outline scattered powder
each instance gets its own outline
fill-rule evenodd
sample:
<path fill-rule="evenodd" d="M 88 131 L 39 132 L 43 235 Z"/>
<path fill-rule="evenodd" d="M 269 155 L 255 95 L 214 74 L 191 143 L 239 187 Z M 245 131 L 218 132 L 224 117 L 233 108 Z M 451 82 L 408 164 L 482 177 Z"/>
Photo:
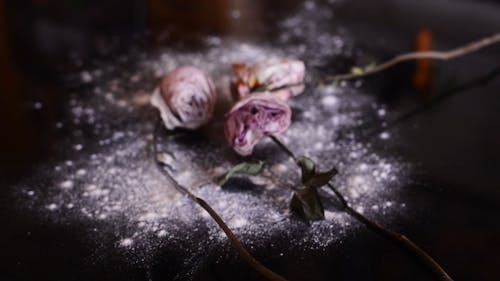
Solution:
<path fill-rule="evenodd" d="M 133 245 L 134 241 L 133 239 L 129 238 L 125 238 L 121 240 L 120 239 L 119 246 L 124 247 L 129 247 Z"/>
<path fill-rule="evenodd" d="M 81 78 L 82 82 L 87 83 L 91 82 L 92 81 L 92 77 L 90 73 L 87 71 L 83 71 L 81 74 Z"/>
<path fill-rule="evenodd" d="M 338 103 L 338 99 L 334 96 L 324 96 L 321 101 L 323 105 L 327 107 L 331 107 L 337 104 Z"/>
<path fill-rule="evenodd" d="M 39 110 L 43 108 L 43 104 L 40 102 L 35 102 L 33 106 L 34 109 Z"/>
<path fill-rule="evenodd" d="M 378 115 L 382 117 L 386 115 L 386 110 L 384 108 L 380 108 L 377 112 Z"/>
<path fill-rule="evenodd" d="M 73 181 L 69 180 L 65 180 L 67 181 L 62 182 L 60 185 L 61 188 L 65 189 L 69 189 L 73 188 L 74 185 Z"/>
<path fill-rule="evenodd" d="M 122 250 L 134 251 L 148 257 L 161 245 L 165 247 L 188 241 L 190 246 L 180 256 L 186 259 L 186 271 L 196 270 L 197 257 L 209 245 L 216 247 L 229 247 L 225 237 L 205 211 L 177 192 L 156 169 L 151 158 L 151 142 L 156 112 L 146 101 L 158 78 L 179 65 L 192 64 L 198 66 L 213 78 L 220 94 L 227 91 L 231 63 L 252 62 L 268 58 L 293 55 L 306 61 L 309 78 L 319 76 L 317 69 L 329 64 L 339 56 L 353 56 L 356 51 L 349 44 L 348 38 L 320 28 L 313 20 L 331 18 L 331 13 L 313 1 L 306 1 L 304 10 L 280 23 L 279 42 L 289 47 L 272 48 L 267 46 L 249 44 L 212 36 L 207 39 L 208 48 L 203 53 L 165 49 L 129 57 L 135 63 L 107 64 L 75 74 L 90 90 L 70 95 L 67 125 L 73 130 L 73 137 L 67 138 L 65 145 L 60 145 L 56 160 L 29 181 L 32 185 L 22 184 L 23 195 L 35 212 L 45 210 L 46 219 L 57 222 L 99 222 L 85 233 L 91 240 L 99 241 L 97 234 L 118 237 L 115 246 Z M 398 187 L 405 182 L 405 165 L 387 156 L 380 156 L 369 143 L 358 141 L 357 136 L 369 125 L 379 124 L 387 116 L 383 106 L 361 88 L 361 84 L 317 85 L 310 80 L 304 93 L 291 100 L 294 122 L 282 138 L 298 155 L 305 155 L 313 159 L 322 171 L 335 166 L 340 172 L 332 181 L 356 210 L 371 216 L 380 213 L 386 221 L 391 219 L 390 214 L 405 206 L 398 201 Z M 344 238 L 348 230 L 354 229 L 359 225 L 338 208 L 333 200 L 325 200 L 325 221 L 314 222 L 308 227 L 290 213 L 288 206 L 292 192 L 299 181 L 299 171 L 272 142 L 264 141 L 255 148 L 254 158 L 266 161 L 266 168 L 259 177 L 233 179 L 224 187 L 208 184 L 191 190 L 203 198 L 224 218 L 238 237 L 256 247 L 266 245 L 277 237 L 286 237 L 294 247 L 323 248 Z M 170 166 L 177 180 L 188 187 L 220 173 L 241 161 L 224 142 L 220 119 L 212 124 L 208 133 L 195 142 L 181 138 L 167 141 L 165 136 L 160 137 L 163 147 L 162 161 Z M 325 198 L 335 198 L 331 191 L 323 189 L 320 195 Z M 382 133 L 379 139 L 388 140 L 389 133 Z M 59 121 L 55 126 L 63 127 Z"/>
<path fill-rule="evenodd" d="M 166 236 L 167 235 L 167 231 L 163 230 L 160 230 L 157 234 L 158 237 L 161 238 Z"/>
<path fill-rule="evenodd" d="M 85 173 L 87 173 L 85 169 L 80 169 L 76 171 L 76 175 L 79 176 L 83 176 L 87 174 Z"/>
<path fill-rule="evenodd" d="M 46 207 L 49 211 L 53 211 L 57 209 L 59 207 L 55 204 L 53 203 L 46 206 Z"/>
<path fill-rule="evenodd" d="M 384 140 L 388 139 L 390 138 L 390 134 L 388 132 L 384 132 L 380 134 L 380 138 Z"/>

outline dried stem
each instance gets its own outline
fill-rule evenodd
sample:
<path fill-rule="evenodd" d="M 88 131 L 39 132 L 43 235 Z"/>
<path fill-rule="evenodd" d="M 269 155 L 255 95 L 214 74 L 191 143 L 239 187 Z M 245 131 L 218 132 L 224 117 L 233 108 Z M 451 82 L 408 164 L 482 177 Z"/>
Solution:
<path fill-rule="evenodd" d="M 448 281 L 454 281 L 439 264 L 428 254 L 410 239 L 404 235 L 385 228 L 379 224 L 369 219 L 351 207 L 345 197 L 330 183 L 328 183 L 328 187 L 334 192 L 341 204 L 344 211 L 346 212 L 373 231 L 379 234 L 397 244 L 400 245 L 413 254 L 430 269 L 432 270 L 439 280 Z M 273 136 L 270 138 L 291 157 L 298 166 L 297 158 L 293 152 L 283 143 Z"/>
<path fill-rule="evenodd" d="M 382 132 L 391 130 L 402 123 L 413 118 L 418 115 L 426 111 L 433 109 L 437 105 L 438 105 L 452 97 L 474 87 L 480 86 L 484 86 L 492 80 L 496 78 L 500 75 L 500 64 L 493 69 L 487 73 L 480 76 L 451 89 L 438 96 L 411 110 L 398 116 L 398 117 L 393 120 L 383 124 L 382 126 L 370 132 L 361 138 L 360 142 L 368 141 L 372 140 L 374 137 L 379 136 Z"/>
<path fill-rule="evenodd" d="M 294 162 L 297 162 L 298 159 L 292 151 L 283 143 L 276 137 L 272 135 L 269 137 L 282 149 L 286 152 L 288 156 L 294 160 Z"/>
<path fill-rule="evenodd" d="M 447 51 L 436 51 L 414 52 L 402 54 L 397 56 L 392 59 L 360 73 L 349 73 L 329 76 L 325 79 L 336 81 L 341 80 L 345 80 L 367 76 L 384 70 L 402 62 L 417 59 L 426 59 L 447 60 L 466 55 L 474 52 L 480 49 L 494 44 L 500 42 L 500 32 L 491 36 L 472 42 L 460 47 Z"/>
<path fill-rule="evenodd" d="M 414 254 L 428 267 L 433 271 L 440 280 L 452 281 L 452 279 L 440 265 L 428 254 L 411 240 L 404 235 L 390 230 L 385 228 L 379 224 L 369 219 L 361 214 L 351 207 L 343 196 L 333 185 L 329 183 L 328 186 L 335 194 L 338 198 L 342 205 L 345 211 L 369 228 L 379 234 L 402 246 L 409 251 Z"/>
<path fill-rule="evenodd" d="M 157 123 L 153 136 L 153 150 L 155 159 L 155 163 L 158 169 L 176 189 L 177 191 L 186 196 L 204 209 L 224 232 L 234 248 L 243 260 L 263 276 L 269 280 L 278 281 L 286 281 L 286 279 L 266 267 L 257 260 L 249 253 L 224 221 L 218 214 L 206 201 L 190 192 L 187 188 L 178 183 L 170 173 L 165 170 L 165 166 L 158 158 L 158 131 L 161 127 L 160 119 Z"/>

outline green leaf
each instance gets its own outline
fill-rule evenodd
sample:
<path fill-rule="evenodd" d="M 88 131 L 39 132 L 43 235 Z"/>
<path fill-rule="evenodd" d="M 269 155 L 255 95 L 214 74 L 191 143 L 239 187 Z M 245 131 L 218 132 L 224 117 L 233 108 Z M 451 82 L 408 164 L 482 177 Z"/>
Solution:
<path fill-rule="evenodd" d="M 305 186 L 309 187 L 318 188 L 323 186 L 329 183 L 333 176 L 335 176 L 338 172 L 334 167 L 330 170 L 325 172 L 318 172 L 316 173 L 302 184 L 306 185 Z"/>
<path fill-rule="evenodd" d="M 307 220 L 320 220 L 324 219 L 324 208 L 321 202 L 321 200 L 316 189 L 309 187 L 304 188 L 304 189 L 294 193 L 290 205 L 291 210 L 296 213 L 303 218 Z"/>
<path fill-rule="evenodd" d="M 304 156 L 300 156 L 297 161 L 297 162 L 301 169 L 302 177 L 302 182 L 305 182 L 309 180 L 315 173 L 315 164 L 311 159 Z"/>
<path fill-rule="evenodd" d="M 301 169 L 302 174 L 302 178 L 301 180 L 304 185 L 308 187 L 318 188 L 327 184 L 331 179 L 334 176 L 339 172 L 334 168 L 328 171 L 324 172 L 317 172 L 315 163 L 309 158 L 302 156 L 298 158 L 297 162 Z"/>
<path fill-rule="evenodd" d="M 233 175 L 238 174 L 245 174 L 254 175 L 258 174 L 262 170 L 264 163 L 263 161 L 259 161 L 257 162 L 245 162 L 238 164 L 231 169 L 224 175 L 222 176 L 222 180 L 219 181 L 219 185 L 221 186 L 225 184 Z"/>

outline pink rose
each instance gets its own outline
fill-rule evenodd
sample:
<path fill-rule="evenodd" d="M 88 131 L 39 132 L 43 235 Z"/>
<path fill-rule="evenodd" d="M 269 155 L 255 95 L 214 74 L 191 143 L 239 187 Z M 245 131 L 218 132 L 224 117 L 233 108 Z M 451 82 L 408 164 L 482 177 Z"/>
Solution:
<path fill-rule="evenodd" d="M 241 100 L 233 106 L 230 112 L 226 114 L 225 129 L 225 133 L 226 139 L 236 152 L 244 156 L 251 154 L 255 145 L 265 136 L 280 134 L 288 128 L 291 122 L 291 111 L 287 104 L 275 96 L 268 92 L 261 92 L 252 94 Z"/>
<path fill-rule="evenodd" d="M 233 71 L 236 73 L 237 77 L 232 83 L 233 92 L 238 100 L 255 91 L 271 91 L 273 94 L 278 93 L 279 97 L 286 101 L 292 96 L 300 94 L 303 90 L 303 82 L 305 74 L 305 66 L 303 62 L 298 60 L 280 59 L 272 59 L 258 63 L 251 67 L 244 64 L 237 64 L 233 65 Z M 287 90 L 287 94 L 283 94 L 282 90 Z"/>
<path fill-rule="evenodd" d="M 201 71 L 194 67 L 188 66 L 184 66 L 173 70 L 163 77 L 158 88 L 154 92 L 150 102 L 158 109 L 165 126 L 168 129 L 180 128 L 195 129 L 206 123 L 211 119 L 216 99 L 215 89 L 211 80 L 204 75 Z"/>

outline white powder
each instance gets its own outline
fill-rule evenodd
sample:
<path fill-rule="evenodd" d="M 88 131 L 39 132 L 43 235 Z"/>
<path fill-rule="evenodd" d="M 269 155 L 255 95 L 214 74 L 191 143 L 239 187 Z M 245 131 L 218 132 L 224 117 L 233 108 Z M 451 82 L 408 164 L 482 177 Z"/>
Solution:
<path fill-rule="evenodd" d="M 241 217 L 235 217 L 227 222 L 229 227 L 234 228 L 239 228 L 244 226 L 248 224 L 248 222 L 245 218 Z"/>
<path fill-rule="evenodd" d="M 388 132 L 384 132 L 380 134 L 380 138 L 384 140 L 388 139 L 390 138 L 390 134 Z"/>
<path fill-rule="evenodd" d="M 384 108 L 380 108 L 377 112 L 378 115 L 382 117 L 386 115 L 386 110 Z"/>
<path fill-rule="evenodd" d="M 69 189 L 73 188 L 74 184 L 73 181 L 69 180 L 67 180 L 63 182 L 60 184 L 60 186 L 63 190 L 64 189 Z"/>
<path fill-rule="evenodd" d="M 338 99 L 334 96 L 324 96 L 321 101 L 324 106 L 329 107 L 335 106 L 338 102 Z"/>
<path fill-rule="evenodd" d="M 92 81 L 92 77 L 90 73 L 87 71 L 83 71 L 81 74 L 81 78 L 82 82 L 87 83 L 91 82 Z"/>
<path fill-rule="evenodd" d="M 35 102 L 33 106 L 34 109 L 39 110 L 43 108 L 43 103 L 39 102 Z"/>
<path fill-rule="evenodd" d="M 54 203 L 47 205 L 46 208 L 51 211 L 53 211 L 57 209 L 59 207 Z"/>
<path fill-rule="evenodd" d="M 332 15 L 315 2 L 307 1 L 305 10 L 284 20 L 280 25 L 279 42 L 290 47 L 274 48 L 237 42 L 213 36 L 206 39 L 209 46 L 204 52 L 190 52 L 166 49 L 130 57 L 135 63 L 100 65 L 98 69 L 89 69 L 76 75 L 90 90 L 71 96 L 67 121 L 75 133 L 60 148 L 61 155 L 73 155 L 70 159 L 60 156 L 31 181 L 40 184 L 23 185 L 21 196 L 32 206 L 34 215 L 40 210 L 45 210 L 46 219 L 58 223 L 98 222 L 97 227 L 89 228 L 86 234 L 91 241 L 99 241 L 98 234 L 119 237 L 114 245 L 122 250 L 135 251 L 146 256 L 160 245 L 167 246 L 182 241 L 189 244 L 182 256 L 186 258 L 186 267 L 194 271 L 196 260 L 190 259 L 202 253 L 208 244 L 214 247 L 228 247 L 227 240 L 205 211 L 177 192 L 156 169 L 152 162 L 151 143 L 156 112 L 147 102 L 147 94 L 155 87 L 156 79 L 177 66 L 188 64 L 196 65 L 212 77 L 220 94 L 227 85 L 231 63 L 252 62 L 272 57 L 294 55 L 306 61 L 309 77 L 318 77 L 317 69 L 335 60 L 337 55 L 348 55 L 353 52 L 347 38 L 319 28 L 314 21 L 328 18 Z M 375 118 L 378 124 L 387 114 L 374 98 L 359 88 L 362 84 L 318 85 L 311 81 L 303 94 L 291 100 L 295 121 L 283 136 L 284 141 L 299 155 L 305 155 L 313 159 L 322 171 L 334 166 L 340 171 L 332 182 L 358 211 L 372 215 L 384 211 L 384 219 L 390 221 L 390 212 L 405 206 L 398 201 L 398 186 L 404 182 L 404 165 L 395 160 L 380 155 L 368 144 L 357 141 L 358 132 Z M 210 183 L 191 191 L 205 199 L 220 215 L 243 241 L 251 242 L 255 247 L 266 245 L 276 237 L 286 237 L 293 245 L 314 248 L 326 247 L 345 237 L 347 231 L 359 225 L 332 203 L 335 196 L 329 189 L 322 189 L 320 193 L 325 200 L 325 220 L 312 223 L 307 230 L 290 212 L 288 207 L 293 189 L 298 188 L 299 170 L 271 141 L 265 141 L 257 146 L 254 157 L 267 162 L 262 175 L 252 179 L 259 185 L 249 186 L 244 179 L 236 180 L 223 188 Z M 213 133 L 197 144 L 179 140 L 161 141 L 165 149 L 173 154 L 162 154 L 162 161 L 174 168 L 173 174 L 180 182 L 189 186 L 218 174 L 241 161 L 224 142 L 221 123 L 215 123 L 208 131 Z M 304 43 L 290 44 L 295 41 Z"/>
<path fill-rule="evenodd" d="M 86 175 L 86 173 L 87 173 L 85 169 L 79 169 L 78 171 L 77 169 L 76 175 L 81 177 L 82 176 Z"/>
<path fill-rule="evenodd" d="M 121 240 L 120 239 L 119 245 L 122 247 L 128 247 L 132 246 L 133 242 L 134 243 L 133 239 L 129 238 L 125 238 Z"/>

